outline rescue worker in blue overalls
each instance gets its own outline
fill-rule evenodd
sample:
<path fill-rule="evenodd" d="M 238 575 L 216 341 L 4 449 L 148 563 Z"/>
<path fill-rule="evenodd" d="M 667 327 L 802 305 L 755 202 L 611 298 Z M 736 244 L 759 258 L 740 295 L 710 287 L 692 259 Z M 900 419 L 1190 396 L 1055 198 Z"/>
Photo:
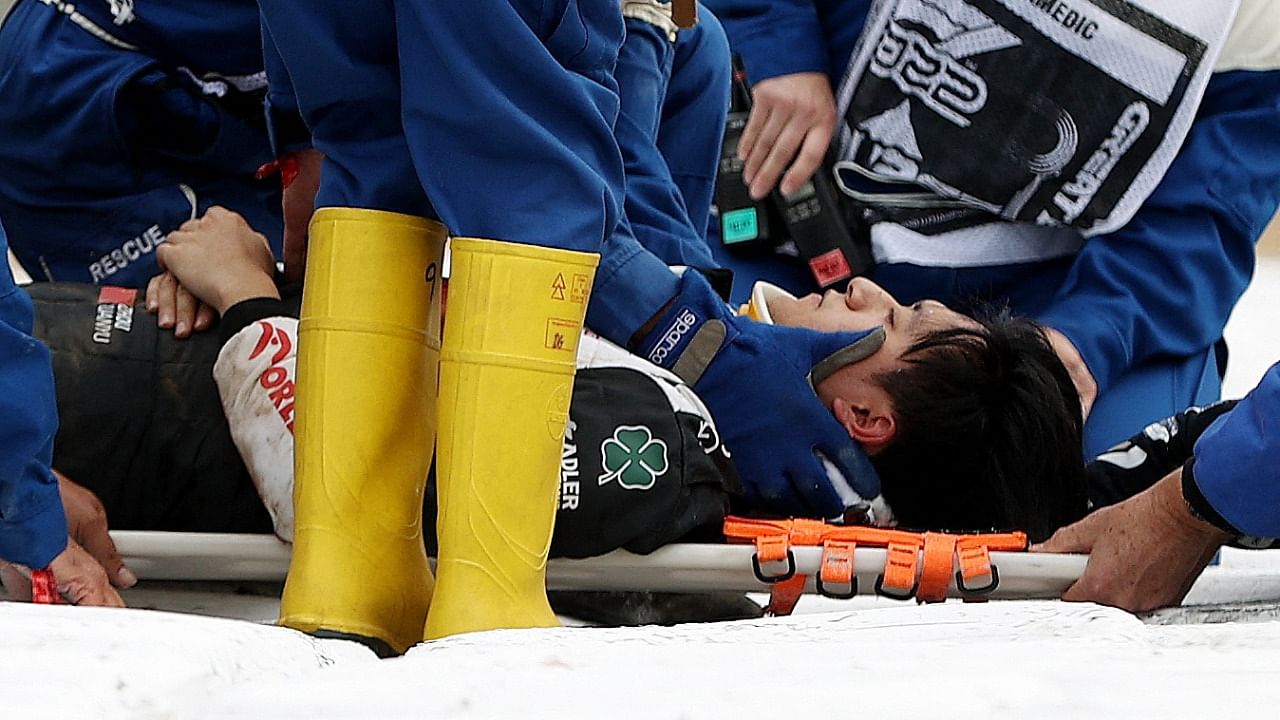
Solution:
<path fill-rule="evenodd" d="M 1255 243 L 1280 202 L 1280 46 L 1275 42 L 1280 6 L 1263 0 L 1201 4 L 1169 2 L 1120 3 L 1129 10 L 1034 2 L 1021 14 L 988 0 L 787 0 L 705 0 L 719 14 L 754 86 L 755 106 L 741 145 L 752 195 L 794 192 L 820 164 L 834 133 L 834 149 L 868 226 L 877 282 L 904 302 L 931 297 L 963 310 L 974 300 L 1000 302 L 1045 324 L 1089 409 L 1084 452 L 1091 457 L 1152 421 L 1219 397 L 1218 343 L 1229 313 L 1252 276 Z M 769 278 L 798 292 L 806 281 L 799 263 Z"/>
<path fill-rule="evenodd" d="M 41 599 L 50 602 L 57 600 L 56 593 L 75 604 L 124 606 L 112 582 L 124 587 L 137 581 L 119 563 L 116 576 L 110 580 L 101 562 L 120 561 L 103 523 L 96 537 L 80 537 L 100 550 L 95 558 L 69 536 L 69 526 L 56 479 L 50 465 L 58 418 L 49 350 L 32 336 L 33 311 L 30 297 L 16 286 L 7 261 L 0 268 L 0 574 L 10 583 L 10 563 L 21 565 L 23 573 L 47 571 L 56 587 L 40 589 L 52 595 Z M 7 258 L 8 248 L 4 226 L 0 224 L 0 257 Z"/>
<path fill-rule="evenodd" d="M 626 177 L 625 212 L 638 242 L 669 265 L 684 265 L 706 270 L 718 267 L 705 242 L 715 184 L 725 117 L 728 111 L 731 73 L 728 39 L 714 14 L 699 6 L 697 25 L 680 29 L 672 16 L 671 3 L 658 0 L 620 0 L 627 30 L 614 72 L 621 104 L 615 133 L 623 155 Z"/>
<path fill-rule="evenodd" d="M 214 204 L 237 210 L 279 247 L 280 205 L 278 184 L 255 179 L 256 169 L 273 158 L 260 109 L 265 86 L 256 3 L 251 0 L 137 0 L 18 0 L 0 31 L 0 214 L 6 219 L 12 249 L 35 280 L 76 281 L 139 287 L 157 272 L 154 249 L 168 233 Z"/>
<path fill-rule="evenodd" d="M 1271 367 L 1254 390 L 1205 429 L 1194 442 L 1193 457 L 1145 491 L 1121 503 L 1103 509 L 1063 529 L 1034 550 L 1063 553 L 1090 553 L 1089 563 L 1081 578 L 1063 593 L 1063 600 L 1097 602 L 1139 612 L 1179 604 L 1223 543 L 1243 548 L 1271 548 L 1280 545 L 1280 435 L 1275 430 L 1275 420 L 1280 414 L 1280 363 Z"/>
<path fill-rule="evenodd" d="M 285 2 L 262 0 L 270 87 L 268 115 L 279 123 L 294 102 L 324 162 L 310 230 L 299 344 L 296 415 L 296 545 L 281 610 L 283 624 L 307 631 L 361 637 L 386 652 L 400 652 L 421 639 L 499 627 L 555 625 L 545 597 L 545 568 L 578 332 L 583 324 L 686 378 L 711 408 L 743 477 L 745 493 L 808 516 L 831 517 L 843 511 L 842 489 L 873 497 L 874 472 L 814 395 L 810 380 L 875 350 L 884 332 L 833 335 L 768 326 L 737 318 L 697 271 L 678 274 L 636 242 L 623 211 L 623 160 L 613 128 L 620 104 L 613 72 L 625 28 L 620 5 L 611 1 L 420 3 L 406 0 Z M 439 565 L 434 595 L 420 535 L 420 501 L 438 409 Z M 442 339 L 438 339 L 440 252 L 447 228 L 452 235 L 449 309 Z M 822 458 L 838 469 L 843 481 L 829 480 Z M 280 131 L 281 148 L 299 141 Z"/>

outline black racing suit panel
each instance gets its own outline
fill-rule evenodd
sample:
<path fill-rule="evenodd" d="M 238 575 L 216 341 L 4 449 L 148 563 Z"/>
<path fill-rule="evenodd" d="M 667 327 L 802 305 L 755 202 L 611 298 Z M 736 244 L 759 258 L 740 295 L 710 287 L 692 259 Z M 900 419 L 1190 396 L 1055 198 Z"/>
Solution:
<path fill-rule="evenodd" d="M 146 312 L 142 293 L 72 283 L 39 283 L 27 287 L 36 306 L 35 335 L 51 349 L 61 425 L 55 440 L 54 467 L 100 496 L 113 528 L 135 530 L 270 533 L 272 524 L 232 440 L 212 376 L 212 367 L 221 345 L 216 332 L 199 333 L 182 341 L 158 327 L 156 317 Z"/>

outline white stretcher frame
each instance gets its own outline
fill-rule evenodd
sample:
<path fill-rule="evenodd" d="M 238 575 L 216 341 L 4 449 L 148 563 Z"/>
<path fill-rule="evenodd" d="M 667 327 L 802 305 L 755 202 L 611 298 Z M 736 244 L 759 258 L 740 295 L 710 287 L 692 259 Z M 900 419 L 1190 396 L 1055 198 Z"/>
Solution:
<path fill-rule="evenodd" d="M 555 590 L 599 590 L 673 592 L 767 592 L 771 586 L 755 578 L 752 569 L 753 545 L 673 544 L 645 556 L 619 551 L 584 560 L 550 560 L 548 570 L 548 588 Z M 282 581 L 287 573 L 291 546 L 270 535 L 117 531 L 111 534 L 127 563 L 140 579 L 198 581 Z M 1055 598 L 1080 576 L 1085 566 L 1086 556 L 991 552 L 992 561 L 1000 574 L 1000 584 L 989 596 L 998 599 Z M 857 548 L 855 558 L 859 594 L 872 594 L 886 559 L 886 549 Z M 815 592 L 812 576 L 818 571 L 821 547 L 793 547 L 797 573 L 811 576 L 805 592 Z M 948 592 L 950 597 L 960 597 L 953 580 Z"/>
<path fill-rule="evenodd" d="M 586 560 L 550 560 L 547 585 L 554 590 L 597 590 L 671 592 L 767 592 L 770 586 L 757 580 L 752 571 L 752 545 L 672 544 L 646 556 L 619 551 Z M 286 577 L 291 547 L 271 535 L 114 531 L 112 535 L 127 563 L 142 580 L 280 582 Z M 1223 566 L 1208 568 L 1192 589 L 1184 603 L 1196 605 L 1280 602 L 1280 551 L 1227 550 L 1223 549 Z M 1087 556 L 1006 552 L 991 552 L 991 560 L 1000 573 L 1000 585 L 988 596 L 992 599 L 1055 599 L 1085 571 Z M 885 549 L 857 548 L 855 558 L 859 595 L 871 595 L 885 561 Z M 805 593 L 816 593 L 812 578 L 818 569 L 821 548 L 793 547 L 798 573 L 810 576 Z M 947 597 L 963 597 L 951 582 Z"/>

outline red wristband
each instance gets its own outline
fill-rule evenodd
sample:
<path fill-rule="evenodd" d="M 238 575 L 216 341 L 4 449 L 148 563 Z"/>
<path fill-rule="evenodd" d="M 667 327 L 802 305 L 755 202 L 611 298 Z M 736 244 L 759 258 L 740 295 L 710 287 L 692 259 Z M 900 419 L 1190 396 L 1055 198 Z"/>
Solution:
<path fill-rule="evenodd" d="M 51 570 L 46 569 L 32 571 L 31 577 L 32 595 L 32 602 L 38 604 L 59 604 L 63 601 L 58 590 L 56 578 Z"/>

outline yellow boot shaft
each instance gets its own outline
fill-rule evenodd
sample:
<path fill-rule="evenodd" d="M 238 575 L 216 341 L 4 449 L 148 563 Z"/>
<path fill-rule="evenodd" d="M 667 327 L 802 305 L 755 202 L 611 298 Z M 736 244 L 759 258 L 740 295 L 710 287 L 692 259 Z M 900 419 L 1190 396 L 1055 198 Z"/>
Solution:
<path fill-rule="evenodd" d="M 434 443 L 436 383 L 440 341 L 440 269 L 445 233 L 440 223 L 381 211 L 327 208 L 316 212 L 311 228 L 299 336 L 297 398 L 295 409 L 295 548 L 281 608 L 281 624 L 308 632 L 324 631 L 379 640 L 400 653 L 418 641 L 433 584 L 421 537 L 422 499 Z"/>
<path fill-rule="evenodd" d="M 437 591 L 424 633 L 428 639 L 493 628 L 555 626 L 557 622 L 545 595 L 545 567 L 555 516 L 563 435 L 568 417 L 577 350 L 598 255 L 484 240 L 453 239 L 452 270 L 441 365 L 440 428 L 437 473 L 439 491 Z"/>

